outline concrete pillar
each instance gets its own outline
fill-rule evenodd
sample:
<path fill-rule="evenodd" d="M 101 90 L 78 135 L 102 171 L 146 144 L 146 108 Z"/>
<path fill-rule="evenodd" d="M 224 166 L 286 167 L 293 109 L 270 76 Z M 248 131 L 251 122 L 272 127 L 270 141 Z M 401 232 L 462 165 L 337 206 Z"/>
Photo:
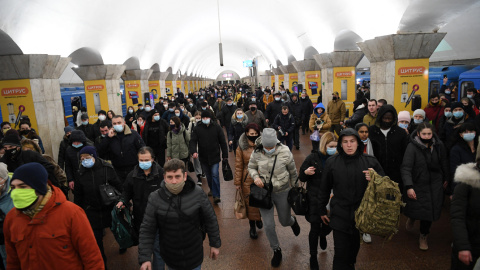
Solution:
<path fill-rule="evenodd" d="M 406 100 L 405 96 L 409 97 L 414 87 L 417 89 L 416 94 L 422 96 L 422 101 L 421 108 L 424 108 L 428 102 L 428 80 L 429 58 L 447 33 L 410 33 L 408 34 L 396 34 L 377 37 L 373 39 L 357 43 L 370 62 L 371 81 L 370 86 L 371 98 L 380 99 L 386 99 L 389 104 L 393 104 L 399 110 L 410 110 L 411 106 L 406 107 Z M 408 70 L 412 67 L 413 73 Z M 408 93 L 402 93 L 402 85 L 403 91 Z M 404 73 L 406 70 L 408 74 Z"/>
<path fill-rule="evenodd" d="M 126 99 L 127 106 L 133 106 L 135 110 L 139 109 L 137 104 L 145 104 L 144 94 L 149 92 L 148 82 L 149 78 L 154 71 L 151 69 L 147 69 L 143 70 L 126 70 L 121 77 L 124 81 L 125 85 Z M 129 92 L 137 92 L 139 96 L 136 100 L 135 98 L 132 99 Z"/>
<path fill-rule="evenodd" d="M 160 72 L 160 76 L 159 80 L 160 82 L 160 89 L 161 89 L 159 94 L 163 97 L 167 96 L 166 95 L 166 90 L 165 92 L 166 84 L 166 80 L 169 74 L 170 74 L 167 70 L 166 72 Z"/>
<path fill-rule="evenodd" d="M 348 98 L 344 100 L 345 104 L 351 115 L 352 115 L 353 106 L 353 102 L 355 99 L 355 68 L 364 55 L 362 51 L 334 51 L 336 52 L 319 54 L 314 55 L 315 60 L 321 68 L 322 92 L 322 103 L 326 106 L 332 99 L 332 94 L 335 90 L 341 93 L 340 83 L 334 87 L 336 76 L 338 79 L 340 75 L 337 77 L 336 73 L 349 73 L 351 77 L 346 77 L 350 83 L 348 87 Z M 351 82 L 353 76 L 353 85 Z M 347 70 L 349 71 L 342 71 Z"/>
<path fill-rule="evenodd" d="M 102 109 L 106 111 L 113 110 L 117 114 L 122 114 L 122 103 L 119 79 L 125 69 L 125 65 L 96 65 L 92 66 L 82 66 L 71 69 L 84 81 L 86 92 L 88 92 L 88 86 L 93 85 L 105 85 L 108 103 L 106 107 L 102 103 Z M 97 119 L 97 112 L 93 109 L 87 111 L 90 117 L 90 122 L 95 122 Z M 88 109 L 91 106 L 87 106 Z"/>
<path fill-rule="evenodd" d="M 0 56 L 0 80 L 2 112 L 4 121 L 10 121 L 14 123 L 20 115 L 28 115 L 34 128 L 42 139 L 43 145 L 46 153 L 56 159 L 58 156 L 58 148 L 64 134 L 63 128 L 65 127 L 64 114 L 64 109 L 60 93 L 60 87 L 59 78 L 72 58 L 62 57 L 58 55 L 34 54 L 29 55 L 16 55 Z M 8 106 L 12 111 L 9 116 Z M 10 107 L 3 103 L 11 103 Z"/>
<path fill-rule="evenodd" d="M 320 67 L 314 59 L 307 59 L 305 60 L 297 61 L 293 61 L 292 64 L 298 72 L 298 82 L 303 85 L 303 89 L 305 89 L 309 97 L 313 103 L 316 103 L 319 95 L 321 95 L 322 88 L 321 83 L 321 74 Z"/>

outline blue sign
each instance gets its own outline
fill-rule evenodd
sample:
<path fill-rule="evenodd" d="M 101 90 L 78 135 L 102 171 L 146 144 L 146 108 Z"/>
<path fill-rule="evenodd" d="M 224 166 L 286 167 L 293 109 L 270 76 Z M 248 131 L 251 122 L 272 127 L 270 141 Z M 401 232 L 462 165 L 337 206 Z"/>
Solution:
<path fill-rule="evenodd" d="M 243 67 L 252 67 L 253 65 L 253 61 L 251 60 L 245 60 L 247 61 L 243 61 Z"/>

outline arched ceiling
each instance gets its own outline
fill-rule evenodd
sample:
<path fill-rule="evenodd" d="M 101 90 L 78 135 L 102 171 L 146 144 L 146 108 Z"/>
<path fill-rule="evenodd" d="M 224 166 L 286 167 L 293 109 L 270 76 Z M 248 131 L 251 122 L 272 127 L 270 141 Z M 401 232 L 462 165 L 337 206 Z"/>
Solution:
<path fill-rule="evenodd" d="M 214 78 L 224 70 L 231 70 L 243 77 L 249 73 L 242 65 L 243 60 L 261 59 L 259 70 L 277 67 L 277 63 L 289 64 L 294 59 L 301 60 L 315 52 L 324 53 L 334 51 L 334 46 L 345 47 L 354 47 L 352 42 L 400 32 L 416 32 L 447 31 L 445 50 L 432 56 L 444 60 L 450 55 L 460 59 L 478 55 L 480 40 L 478 33 L 480 29 L 479 0 L 454 1 L 450 0 L 372 0 L 358 1 L 354 0 L 336 1 L 304 0 L 249 0 L 237 1 L 219 0 L 224 66 L 220 68 L 218 46 L 219 40 L 217 0 L 196 1 L 192 0 L 167 1 L 141 0 L 134 1 L 122 0 L 61 0 L 1 0 L 0 27 L 19 47 L 7 47 L 13 52 L 53 54 L 65 56 L 73 55 L 77 57 L 91 51 L 106 64 L 130 63 L 137 59 L 140 69 L 146 69 L 157 63 L 160 71 L 171 69 L 186 74 Z M 89 62 L 76 59 L 80 64 Z M 0 35 L 0 41 L 6 39 Z M 0 45 L 0 56 L 3 49 Z"/>

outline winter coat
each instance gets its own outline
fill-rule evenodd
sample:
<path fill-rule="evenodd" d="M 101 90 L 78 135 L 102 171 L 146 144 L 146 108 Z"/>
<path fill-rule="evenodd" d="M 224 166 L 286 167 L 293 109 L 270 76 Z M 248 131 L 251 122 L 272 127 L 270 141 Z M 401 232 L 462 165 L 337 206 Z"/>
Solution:
<path fill-rule="evenodd" d="M 94 126 L 91 124 L 84 125 L 82 124 L 75 129 L 83 131 L 85 135 L 89 140 L 94 141 L 96 137 L 95 134 Z"/>
<path fill-rule="evenodd" d="M 273 187 L 273 192 L 281 192 L 290 189 L 290 187 L 294 186 L 297 178 L 297 172 L 293 158 L 293 156 L 288 147 L 277 141 L 275 152 L 273 154 L 267 155 L 263 152 L 263 147 L 260 136 L 256 141 L 256 148 L 252 154 L 249 161 L 248 168 L 249 173 L 252 179 L 261 178 L 266 183 L 272 183 Z M 273 164 L 276 156 L 277 158 L 273 174 L 271 175 Z"/>
<path fill-rule="evenodd" d="M 127 126 L 132 129 L 133 128 L 132 123 L 136 120 L 135 115 L 135 113 L 130 114 L 130 113 L 127 112 L 126 116 L 125 117 L 125 122 Z M 94 126 L 98 124 L 98 130 L 99 128 L 99 122 L 101 121 L 96 121 L 98 122 L 94 124 Z M 131 122 L 130 119 L 133 118 L 133 119 Z M 101 134 L 97 135 L 97 138 L 99 135 Z"/>
<path fill-rule="evenodd" d="M 417 139 L 418 135 L 414 133 L 410 135 L 411 141 L 406 150 L 401 168 L 401 174 L 404 187 L 404 199 L 406 203 L 404 214 L 408 217 L 418 220 L 435 221 L 440 218 L 444 195 L 443 183 L 449 180 L 449 174 L 447 156 L 446 151 L 443 144 L 434 133 L 433 139 L 434 141 L 433 150 L 427 147 Z M 407 190 L 412 187 L 416 194 L 417 200 L 410 199 L 407 195 Z"/>
<path fill-rule="evenodd" d="M 222 107 L 222 108 L 219 114 L 219 118 L 221 125 L 226 127 L 227 129 L 230 128 L 230 127 L 232 116 L 235 112 L 237 110 L 237 106 L 232 104 L 231 106 L 226 105 Z"/>
<path fill-rule="evenodd" d="M 453 141 L 455 137 L 455 132 L 463 123 L 472 122 L 474 121 L 474 118 L 472 118 L 465 112 L 463 117 L 460 119 L 456 119 L 453 115 L 450 119 L 446 119 L 445 124 L 444 122 L 443 127 L 439 135 L 441 140 L 444 142 L 447 149 L 451 149 L 453 146 Z"/>
<path fill-rule="evenodd" d="M 246 126 L 248 122 L 248 118 L 244 113 L 243 116 L 242 121 L 238 121 L 235 117 L 231 119 L 230 129 L 228 141 L 238 142 L 239 139 L 241 135 L 245 133 L 245 126 Z"/>
<path fill-rule="evenodd" d="M 269 94 L 267 98 L 267 95 L 263 95 L 262 102 L 263 100 L 264 108 L 263 108 L 265 111 L 268 105 L 269 104 L 274 101 L 274 99 L 273 95 L 270 94 L 270 96 Z"/>
<path fill-rule="evenodd" d="M 472 153 L 470 148 L 466 142 L 462 139 L 461 139 L 451 148 L 449 157 L 450 163 L 450 175 L 453 179 L 453 177 L 458 166 L 476 161 L 476 151 Z M 453 191 L 455 187 L 456 183 L 452 181 L 451 191 Z M 476 145 L 475 145 L 474 149 L 477 149 Z"/>
<path fill-rule="evenodd" d="M 413 118 L 412 118 L 408 126 L 408 134 L 410 134 L 415 133 L 419 124 L 417 124 L 415 123 Z M 432 123 L 431 122 L 427 117 L 426 119 L 425 117 L 424 122 L 428 123 Z"/>
<path fill-rule="evenodd" d="M 72 202 L 67 201 L 61 190 L 51 185 L 52 193 L 51 197 L 40 212 L 32 219 L 18 210 L 12 209 L 7 215 L 4 225 L 6 251 L 8 255 L 7 260 L 7 269 L 20 269 L 27 270 L 42 269 L 63 270 L 104 269 L 104 263 L 89 222 L 83 210 Z"/>
<path fill-rule="evenodd" d="M 253 112 L 249 110 L 245 112 L 245 115 L 248 119 L 247 124 L 252 123 L 256 123 L 259 127 L 261 132 L 263 129 L 267 127 L 266 119 L 263 113 L 263 112 L 258 109 L 260 107 L 257 107 L 257 109 L 254 114 Z"/>
<path fill-rule="evenodd" d="M 68 179 L 67 179 L 65 171 L 57 164 L 53 158 L 46 154 L 43 154 L 42 157 L 44 158 L 50 163 L 54 166 L 54 174 L 57 181 L 60 185 L 61 186 L 67 187 L 68 185 Z"/>
<path fill-rule="evenodd" d="M 131 199 L 133 203 L 133 215 L 134 217 L 133 222 L 135 229 L 139 232 L 146 208 L 149 195 L 160 187 L 160 184 L 163 180 L 163 174 L 164 172 L 161 166 L 157 162 L 152 162 L 152 168 L 150 174 L 146 177 L 144 170 L 140 169 L 138 165 L 128 174 L 124 184 L 123 185 L 123 192 L 121 196 L 121 200 L 124 204 L 129 203 Z"/>
<path fill-rule="evenodd" d="M 181 124 L 179 132 L 176 134 L 171 131 L 168 132 L 167 137 L 167 157 L 175 158 L 180 159 L 185 159 L 189 157 L 189 149 L 188 149 L 191 136 L 190 137 L 190 132 L 188 132 L 183 124 Z"/>
<path fill-rule="evenodd" d="M 221 119 L 220 115 L 221 113 L 221 112 L 226 105 L 226 102 L 222 100 L 219 105 L 218 101 L 217 101 L 212 105 L 211 105 L 214 111 L 217 116 L 217 118 Z M 234 105 L 232 104 L 232 106 L 236 106 Z"/>
<path fill-rule="evenodd" d="M 76 131 L 71 133 L 70 140 L 70 144 L 66 150 L 65 157 L 65 171 L 67 178 L 68 182 L 75 181 L 75 182 L 79 179 L 78 171 L 80 164 L 80 156 L 79 154 L 80 150 L 87 146 L 94 146 L 89 143 L 87 143 L 87 139 L 83 132 Z M 72 142 L 82 142 L 83 146 L 76 148 L 72 146 Z"/>
<path fill-rule="evenodd" d="M 250 186 L 254 181 L 251 177 L 248 172 L 248 166 L 251 155 L 255 148 L 255 146 L 250 146 L 248 139 L 244 132 L 240 137 L 238 143 L 238 147 L 236 151 L 235 167 L 234 184 L 236 186 L 240 186 L 246 204 L 247 210 L 247 215 L 249 220 L 253 220 L 260 221 L 261 217 L 259 209 L 254 207 L 249 207 L 249 202 Z"/>
<path fill-rule="evenodd" d="M 284 106 L 284 103 L 281 101 L 274 101 L 270 103 L 266 106 L 265 116 L 267 120 L 268 118 L 270 126 L 273 123 L 277 115 L 281 114 L 282 112 L 282 106 Z"/>
<path fill-rule="evenodd" d="M 111 137 L 107 136 L 102 141 L 100 145 L 100 150 L 110 153 L 111 160 L 114 167 L 125 167 L 137 165 L 138 161 L 137 154 L 139 149 L 145 145 L 144 141 L 137 132 L 125 126 L 123 133 L 117 133 Z"/>
<path fill-rule="evenodd" d="M 221 161 L 220 156 L 220 149 L 223 160 L 228 158 L 228 149 L 223 130 L 219 125 L 212 121 L 208 126 L 200 122 L 193 130 L 191 135 L 191 139 L 189 145 L 189 150 L 190 154 L 198 153 L 199 158 L 200 162 L 205 164 L 209 166 L 219 163 Z M 196 151 L 198 146 L 198 152 Z"/>
<path fill-rule="evenodd" d="M 105 185 L 108 179 L 108 184 L 112 186 L 120 192 L 122 192 L 123 188 L 112 165 L 104 160 L 97 158 L 93 167 L 89 168 L 85 168 L 84 166 L 80 166 L 79 171 L 79 178 L 75 181 L 74 198 L 74 202 L 84 210 L 91 225 L 92 229 L 97 230 L 110 227 L 112 222 L 111 213 L 113 205 L 108 206 L 104 206 L 100 192 L 100 185 Z"/>
<path fill-rule="evenodd" d="M 346 109 L 345 104 L 342 100 L 338 99 L 337 100 L 333 100 L 328 103 L 326 113 L 328 113 L 333 125 L 338 125 L 339 123 L 344 121 L 346 114 Z"/>
<path fill-rule="evenodd" d="M 373 125 L 375 125 L 378 113 L 374 118 L 370 113 L 370 112 L 367 111 L 367 112 L 364 117 L 363 119 L 363 123 L 367 124 L 369 127 Z"/>
<path fill-rule="evenodd" d="M 451 222 L 453 237 L 453 249 L 457 251 L 470 250 L 480 250 L 480 172 L 475 163 L 469 163 L 458 166 L 454 179 L 457 184 L 450 208 L 451 218 Z"/>
<path fill-rule="evenodd" d="M 329 224 L 332 229 L 351 234 L 355 231 L 355 213 L 361 202 L 368 184 L 363 171 L 373 168 L 379 175 L 384 176 L 384 172 L 379 162 L 372 156 L 363 153 L 364 148 L 359 136 L 355 130 L 349 128 L 342 131 L 338 141 L 340 142 L 344 136 L 356 136 L 359 146 L 355 154 L 351 156 L 347 155 L 343 150 L 340 143 L 337 146 L 338 153 L 329 158 L 326 162 L 322 174 L 322 178 L 320 182 L 319 205 L 319 212 L 320 216 L 327 215 L 327 211 L 326 207 L 330 199 L 331 190 L 333 189 L 333 197 L 330 202 L 330 222 Z"/>
<path fill-rule="evenodd" d="M 69 139 L 65 134 L 59 146 L 58 160 L 58 164 L 60 167 L 60 168 L 64 170 L 65 166 L 65 158 L 66 150 L 70 144 L 70 140 Z"/>
<path fill-rule="evenodd" d="M 161 117 L 161 119 L 165 120 L 167 124 L 168 123 L 169 123 L 171 118 L 174 116 L 175 116 L 175 112 L 173 111 L 166 110 Z M 149 120 L 151 120 L 150 118 Z"/>
<path fill-rule="evenodd" d="M 13 202 L 11 198 L 9 190 L 10 190 L 10 183 L 12 179 L 10 177 L 5 183 L 2 194 L 0 196 L 0 245 L 5 245 L 5 241 L 3 229 L 4 220 L 6 216 L 12 208 L 14 208 Z M 5 260 L 6 262 L 6 257 Z"/>
<path fill-rule="evenodd" d="M 374 155 L 385 171 L 386 176 L 388 176 L 394 181 L 401 184 L 401 180 L 400 165 L 404 159 L 404 152 L 409 142 L 409 138 L 404 129 L 398 127 L 398 116 L 395 109 L 392 105 L 383 105 L 380 109 L 377 115 L 376 125 L 369 127 L 369 138 L 372 144 Z M 386 138 L 380 128 L 380 123 L 383 115 L 388 112 L 392 112 L 394 118 L 393 121 L 392 126 L 388 132 Z"/>
<path fill-rule="evenodd" d="M 324 120 L 324 123 L 321 130 L 318 132 L 323 133 L 324 133 L 329 131 L 332 125 L 332 122 L 328 114 L 326 113 L 323 104 L 319 103 L 315 108 L 313 113 L 311 114 L 309 122 L 309 127 L 312 132 L 317 129 L 315 122 L 319 117 L 323 122 Z M 319 116 L 316 112 L 317 108 L 322 108 L 324 109 L 324 113 L 323 114 Z"/>
<path fill-rule="evenodd" d="M 278 138 L 283 137 L 285 137 L 292 138 L 295 127 L 295 120 L 292 114 L 290 112 L 285 115 L 282 113 L 276 116 L 274 121 L 271 127 L 277 131 Z M 282 136 L 279 131 L 278 127 L 281 127 L 282 132 L 283 131 L 284 135 Z M 284 134 L 288 133 L 288 135 Z"/>
<path fill-rule="evenodd" d="M 151 147 L 155 149 L 157 148 L 161 149 L 165 149 L 167 147 L 167 143 L 166 136 L 169 130 L 169 122 L 165 121 L 163 118 L 158 121 L 146 121 L 143 133 L 142 138 L 146 145 Z"/>
<path fill-rule="evenodd" d="M 363 105 L 358 106 L 355 111 L 351 118 L 346 120 L 345 123 L 346 126 L 351 128 L 355 128 L 355 125 L 362 122 L 364 117 L 368 112 L 368 110 Z"/>
<path fill-rule="evenodd" d="M 436 106 L 431 103 L 428 104 L 424 109 L 426 117 L 426 118 L 431 119 L 431 122 L 438 131 L 439 129 L 439 124 L 440 120 L 444 115 L 445 104 L 443 102 L 439 102 Z"/>
<path fill-rule="evenodd" d="M 308 211 L 305 217 L 310 223 L 321 223 L 320 208 L 319 210 L 320 203 L 319 198 L 322 174 L 326 160 L 331 156 L 325 155 L 318 151 L 314 151 L 309 155 L 308 155 L 302 164 L 299 170 L 299 180 L 306 183 L 308 206 Z M 316 168 L 314 175 L 309 175 L 305 174 L 305 170 L 312 166 Z"/>
<path fill-rule="evenodd" d="M 302 107 L 304 116 L 302 120 L 309 119 L 310 115 L 310 112 L 312 112 L 314 107 L 313 106 L 312 102 L 308 96 L 306 96 L 305 99 L 301 98 L 299 99 Z"/>
<path fill-rule="evenodd" d="M 216 248 L 220 248 L 221 242 L 217 218 L 210 202 L 207 196 L 201 187 L 197 186 L 191 178 L 187 177 L 185 185 L 182 191 L 177 195 L 170 193 L 163 182 L 160 187 L 162 191 L 170 200 L 163 199 L 159 194 L 160 190 L 151 193 L 149 197 L 144 219 L 141 227 L 138 251 L 138 259 L 140 264 L 147 261 L 151 261 L 156 232 L 160 233 L 160 255 L 168 266 L 177 269 L 192 269 L 202 264 L 204 256 L 203 245 L 203 235 L 202 228 L 208 235 L 209 245 Z M 175 209 L 182 212 L 184 216 L 180 216 Z"/>
<path fill-rule="evenodd" d="M 297 100 L 295 103 L 292 99 L 292 103 L 291 101 L 290 106 L 291 111 L 290 112 L 294 117 L 296 126 L 300 126 L 302 122 L 305 117 L 305 114 L 309 114 L 311 112 L 309 111 L 305 111 L 304 108 L 301 103 L 298 99 L 298 95 L 295 93 L 293 94 L 297 96 Z"/>

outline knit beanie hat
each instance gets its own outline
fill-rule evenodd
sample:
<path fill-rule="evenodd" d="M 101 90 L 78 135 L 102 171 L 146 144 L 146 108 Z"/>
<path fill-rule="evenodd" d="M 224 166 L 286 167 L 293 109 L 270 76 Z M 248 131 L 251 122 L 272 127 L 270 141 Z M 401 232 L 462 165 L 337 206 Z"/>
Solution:
<path fill-rule="evenodd" d="M 6 164 L 4 163 L 0 163 L 0 178 L 3 179 L 7 179 L 8 177 L 8 169 Z"/>
<path fill-rule="evenodd" d="M 461 109 L 465 110 L 463 104 L 460 102 L 453 102 L 451 105 L 451 109 L 452 111 L 457 108 L 463 108 Z"/>
<path fill-rule="evenodd" d="M 75 130 L 72 126 L 68 126 L 64 128 L 64 130 L 65 134 L 69 132 L 73 132 Z"/>
<path fill-rule="evenodd" d="M 46 169 L 40 164 L 36 162 L 33 162 L 22 165 L 15 170 L 13 175 L 12 180 L 18 179 L 22 181 L 29 186 L 42 195 L 45 195 L 47 192 L 47 186 L 48 174 Z"/>
<path fill-rule="evenodd" d="M 96 149 L 92 146 L 87 146 L 85 147 L 84 147 L 80 150 L 79 155 L 85 154 L 89 154 L 95 158 L 96 160 L 97 156 Z"/>
<path fill-rule="evenodd" d="M 70 136 L 70 141 L 71 143 L 75 142 L 79 142 L 86 143 L 86 137 L 83 131 L 79 130 L 73 130 Z"/>
<path fill-rule="evenodd" d="M 272 128 L 265 128 L 261 136 L 261 142 L 264 147 L 270 148 L 275 146 L 279 141 L 277 138 L 277 134 L 275 130 Z"/>
<path fill-rule="evenodd" d="M 206 117 L 210 118 L 212 117 L 210 111 L 208 110 L 204 110 L 203 112 L 202 110 L 201 117 L 202 118 Z"/>
<path fill-rule="evenodd" d="M 20 138 L 15 134 L 8 134 L 3 138 L 2 143 L 4 145 L 10 145 L 20 147 Z"/>
<path fill-rule="evenodd" d="M 418 109 L 414 111 L 413 116 L 414 118 L 416 114 L 417 115 L 421 115 L 423 118 L 424 119 L 425 119 L 425 115 L 426 115 L 424 110 L 422 109 Z"/>
<path fill-rule="evenodd" d="M 402 111 L 401 112 L 400 111 L 398 115 L 398 119 L 399 123 L 401 121 L 407 121 L 409 124 L 411 121 L 410 113 L 407 111 Z"/>

